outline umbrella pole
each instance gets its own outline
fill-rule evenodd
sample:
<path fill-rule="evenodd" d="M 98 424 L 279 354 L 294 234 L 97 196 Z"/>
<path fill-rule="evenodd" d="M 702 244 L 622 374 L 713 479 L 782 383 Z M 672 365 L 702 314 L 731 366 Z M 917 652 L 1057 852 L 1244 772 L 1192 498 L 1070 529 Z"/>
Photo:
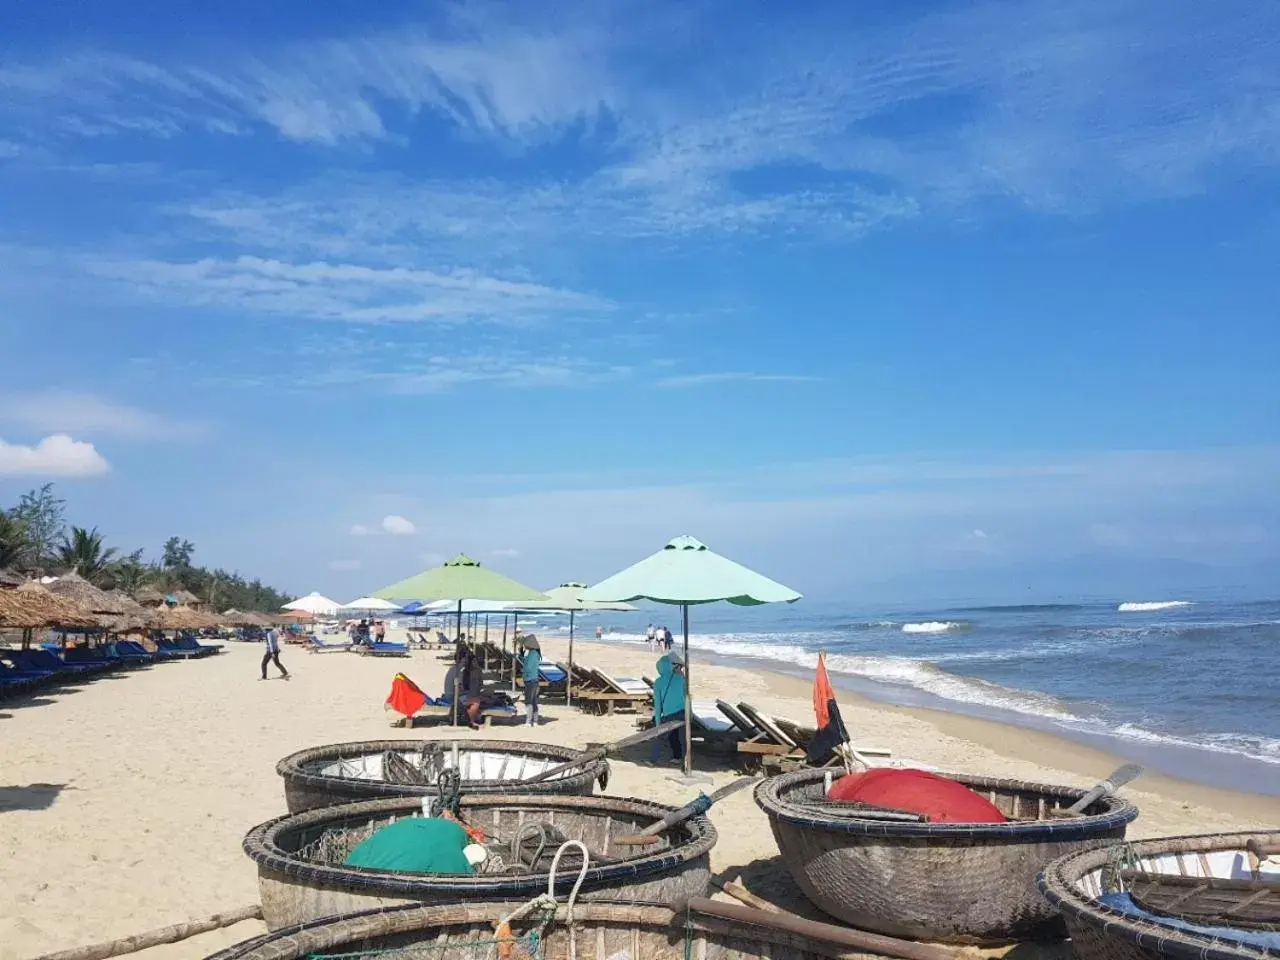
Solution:
<path fill-rule="evenodd" d="M 457 669 L 458 665 L 455 653 L 455 664 L 454 683 L 452 707 L 452 725 L 457 726 L 461 707 L 460 700 L 460 679 Z M 462 601 L 458 599 L 456 618 L 457 640 L 461 642 L 462 630 Z"/>
<path fill-rule="evenodd" d="M 691 680 L 689 646 L 689 609 L 687 604 L 682 604 L 683 650 L 685 665 L 686 678 L 684 730 L 684 744 L 685 748 L 683 769 L 686 777 L 692 776 L 691 701 Z"/>
<path fill-rule="evenodd" d="M 573 670 L 574 622 L 574 611 L 570 609 L 569 632 L 568 663 L 568 675 L 566 678 L 566 706 L 572 706 L 572 692 L 571 694 Z"/>
<path fill-rule="evenodd" d="M 513 630 L 512 634 L 513 642 L 512 672 L 511 679 L 513 693 L 518 690 L 517 683 L 517 673 L 519 644 L 518 613 L 512 614 L 513 622 Z"/>

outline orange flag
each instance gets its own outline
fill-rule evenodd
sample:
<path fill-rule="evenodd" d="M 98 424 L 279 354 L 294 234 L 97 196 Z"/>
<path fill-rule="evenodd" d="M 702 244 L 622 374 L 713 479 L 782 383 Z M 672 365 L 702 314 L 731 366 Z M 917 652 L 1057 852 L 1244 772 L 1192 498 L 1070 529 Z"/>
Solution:
<path fill-rule="evenodd" d="M 395 711 L 405 717 L 413 717 L 427 701 L 427 696 L 415 683 L 402 673 L 397 673 L 393 680 L 391 690 L 385 704 L 386 709 Z"/>
<path fill-rule="evenodd" d="M 813 702 L 817 726 L 819 730 L 827 727 L 830 721 L 829 704 L 836 698 L 829 680 L 825 664 L 825 652 L 820 652 L 817 665 L 813 694 Z"/>

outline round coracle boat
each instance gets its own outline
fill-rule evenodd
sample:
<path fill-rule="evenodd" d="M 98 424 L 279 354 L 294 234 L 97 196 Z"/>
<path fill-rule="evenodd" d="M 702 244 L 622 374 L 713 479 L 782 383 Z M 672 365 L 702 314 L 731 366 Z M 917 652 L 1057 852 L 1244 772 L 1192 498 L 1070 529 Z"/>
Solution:
<path fill-rule="evenodd" d="M 510 923 L 510 933 L 498 930 L 502 920 L 525 905 L 520 903 L 473 903 L 379 909 L 290 927 L 246 941 L 212 955 L 206 960 L 363 960 L 486 960 L 496 957 L 512 960 L 752 960 L 815 960 L 820 957 L 847 958 L 875 955 L 850 953 L 849 948 L 791 932 L 706 916 L 697 916 L 667 905 L 606 902 L 580 903 L 536 910 Z"/>
<path fill-rule="evenodd" d="M 554 854 L 566 840 L 580 841 L 588 849 L 588 868 L 582 879 L 579 899 L 664 902 L 705 894 L 710 875 L 709 855 L 718 835 L 704 814 L 667 829 L 652 845 L 630 846 L 615 842 L 657 823 L 676 808 L 642 801 L 609 797 L 511 796 L 462 796 L 459 814 L 468 825 L 483 831 L 489 856 L 474 875 L 444 875 L 376 870 L 344 864 L 351 851 L 383 825 L 422 814 L 422 799 L 409 797 L 370 801 L 307 811 L 272 820 L 251 830 L 242 844 L 246 854 L 258 864 L 263 915 L 270 929 L 381 906 L 465 900 L 469 902 L 521 900 L 546 891 Z M 556 892 L 567 894 L 577 877 L 582 855 L 570 851 L 556 873 Z"/>
<path fill-rule="evenodd" d="M 766 812 L 787 868 L 808 899 L 822 910 L 851 925 L 894 936 L 957 943 L 985 945 L 1063 935 L 1062 921 L 1035 888 L 1037 874 L 1055 857 L 1123 839 L 1127 825 L 1138 815 L 1136 806 L 1114 795 L 1092 803 L 1081 817 L 1059 818 L 1054 815 L 1085 795 L 1084 789 L 945 773 L 991 801 L 1010 821 L 982 824 L 906 822 L 864 818 L 825 800 L 823 769 L 799 771 L 764 780 L 755 790 L 756 803 Z"/>
<path fill-rule="evenodd" d="M 1065 856 L 1048 865 L 1038 881 L 1046 900 L 1062 913 L 1072 940 L 1073 953 L 1080 960 L 1247 960 L 1280 957 L 1280 831 L 1161 838 L 1120 844 Z"/>
<path fill-rule="evenodd" d="M 430 796 L 438 794 L 439 775 L 447 770 L 458 770 L 462 790 L 466 794 L 537 794 L 590 795 L 596 782 L 607 786 L 609 767 L 606 759 L 589 756 L 586 752 L 556 745 L 514 741 L 465 739 L 430 739 L 352 742 L 316 747 L 292 754 L 279 762 L 276 769 L 284 781 L 287 809 L 292 813 L 343 803 L 400 796 Z M 584 760 L 581 765 L 535 783 L 522 782 L 572 760 Z"/>

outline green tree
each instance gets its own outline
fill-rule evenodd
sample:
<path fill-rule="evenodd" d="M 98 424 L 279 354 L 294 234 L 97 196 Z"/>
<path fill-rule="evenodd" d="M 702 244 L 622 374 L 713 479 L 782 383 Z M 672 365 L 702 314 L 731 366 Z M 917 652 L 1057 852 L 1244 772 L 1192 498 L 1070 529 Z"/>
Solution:
<path fill-rule="evenodd" d="M 110 580 L 115 587 L 131 595 L 147 583 L 149 576 L 149 568 L 143 561 L 143 550 L 139 548 L 113 564 L 109 572 Z"/>
<path fill-rule="evenodd" d="M 110 570 L 114 556 L 117 552 L 116 548 L 104 546 L 103 537 L 95 526 L 92 530 L 72 525 L 70 534 L 64 537 L 58 547 L 57 559 L 65 567 L 76 571 L 87 580 L 96 585 L 105 579 Z"/>
<path fill-rule="evenodd" d="M 30 567 L 41 568 L 56 559 L 55 549 L 62 534 L 64 526 L 65 500 L 54 496 L 52 483 L 47 483 L 22 495 L 18 505 L 10 512 L 25 525 L 28 548 L 27 562 Z"/>
<path fill-rule="evenodd" d="M 195 548 L 191 541 L 174 536 L 165 541 L 162 552 L 162 566 L 167 570 L 181 571 L 191 567 L 191 563 Z"/>
<path fill-rule="evenodd" d="M 25 523 L 12 512 L 0 511 L 0 569 L 8 567 L 20 567 L 28 554 L 28 542 Z"/>

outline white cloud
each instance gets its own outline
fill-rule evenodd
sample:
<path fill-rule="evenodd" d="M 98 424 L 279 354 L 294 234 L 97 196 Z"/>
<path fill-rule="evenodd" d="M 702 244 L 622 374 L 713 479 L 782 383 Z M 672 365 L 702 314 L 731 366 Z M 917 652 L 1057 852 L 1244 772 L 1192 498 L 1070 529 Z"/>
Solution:
<path fill-rule="evenodd" d="M 0 476 L 38 476 L 71 478 L 96 476 L 108 473 L 111 468 L 92 443 L 77 441 L 64 434 L 55 434 L 45 438 L 33 446 L 7 443 L 0 438 Z"/>
<path fill-rule="evenodd" d="M 36 430 L 115 435 L 138 440 L 172 440 L 196 437 L 204 432 L 203 425 L 173 419 L 93 395 L 53 390 L 27 395 L 11 395 L 0 398 L 0 422 L 13 423 Z"/>
<path fill-rule="evenodd" d="M 520 556 L 520 551 L 515 548 L 498 548 L 491 551 L 492 555 L 496 557 L 509 558 L 516 558 Z"/>
<path fill-rule="evenodd" d="M 971 533 L 972 538 L 979 540 L 984 540 L 988 538 L 988 534 L 983 529 L 974 529 Z"/>
<path fill-rule="evenodd" d="M 350 535 L 356 537 L 362 537 L 368 535 L 369 531 L 365 525 L 359 524 L 353 524 L 350 529 Z"/>
<path fill-rule="evenodd" d="M 344 559 L 338 559 L 329 561 L 328 568 L 333 571 L 353 571 L 361 569 L 362 565 L 362 560 Z"/>
<path fill-rule="evenodd" d="M 402 516 L 396 515 L 386 515 L 381 522 L 382 529 L 387 533 L 396 536 L 406 536 L 415 534 L 417 530 L 413 522 Z"/>

